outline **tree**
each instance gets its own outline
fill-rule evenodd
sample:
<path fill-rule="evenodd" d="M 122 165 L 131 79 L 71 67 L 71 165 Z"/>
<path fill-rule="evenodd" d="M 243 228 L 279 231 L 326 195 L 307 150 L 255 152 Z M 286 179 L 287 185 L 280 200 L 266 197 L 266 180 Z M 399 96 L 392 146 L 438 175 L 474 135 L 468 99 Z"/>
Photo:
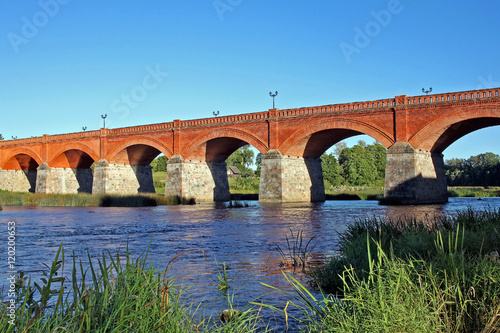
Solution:
<path fill-rule="evenodd" d="M 387 150 L 381 143 L 377 142 L 374 143 L 365 147 L 365 150 L 367 150 L 369 154 L 373 156 L 374 161 L 374 165 L 377 171 L 377 175 L 376 180 L 380 180 L 385 178 L 386 156 Z"/>
<path fill-rule="evenodd" d="M 321 157 L 322 164 L 323 174 L 324 179 L 328 181 L 332 186 L 338 186 L 342 185 L 343 178 L 342 177 L 342 168 L 337 161 L 336 157 L 332 154 L 323 154 Z"/>
<path fill-rule="evenodd" d="M 363 140 L 358 140 L 357 144 L 362 147 L 365 148 L 367 147 L 367 145 L 365 141 Z"/>
<path fill-rule="evenodd" d="M 447 179 L 448 185 L 453 186 L 496 186 L 500 185 L 500 155 L 489 152 L 473 156 L 468 159 L 461 159 L 455 158 L 445 161 L 445 172 Z"/>
<path fill-rule="evenodd" d="M 154 159 L 151 163 L 152 171 L 155 172 L 166 172 L 167 167 L 167 163 L 168 159 L 166 156 L 162 155 Z"/>
<path fill-rule="evenodd" d="M 255 161 L 256 169 L 255 174 L 258 176 L 260 176 L 261 171 L 262 159 L 263 154 L 260 152 L 259 152 L 256 157 Z"/>
<path fill-rule="evenodd" d="M 338 158 L 339 158 L 341 153 L 343 149 L 347 148 L 347 144 L 343 141 L 340 141 L 333 146 L 335 146 L 334 151 L 334 155 Z"/>
<path fill-rule="evenodd" d="M 370 152 L 359 145 L 356 145 L 351 148 L 344 148 L 339 157 L 339 162 L 343 170 L 343 176 L 349 185 L 370 185 L 374 183 L 377 178 L 377 170 L 375 166 L 373 155 Z"/>
<path fill-rule="evenodd" d="M 2 135 L 1 133 L 0 135 L 0 141 L 4 140 L 3 136 Z"/>
<path fill-rule="evenodd" d="M 227 166 L 235 166 L 241 171 L 243 175 L 253 173 L 249 167 L 253 164 L 254 153 L 252 149 L 250 149 L 250 145 L 247 144 L 239 148 L 230 155 L 226 160 Z"/>

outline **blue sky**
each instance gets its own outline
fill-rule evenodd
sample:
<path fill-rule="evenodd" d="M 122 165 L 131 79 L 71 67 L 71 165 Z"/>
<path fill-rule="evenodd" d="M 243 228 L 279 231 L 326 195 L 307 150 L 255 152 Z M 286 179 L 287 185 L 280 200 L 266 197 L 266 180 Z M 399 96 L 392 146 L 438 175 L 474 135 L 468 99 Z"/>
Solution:
<path fill-rule="evenodd" d="M 280 109 L 387 98 L 402 94 L 417 95 L 431 86 L 436 93 L 496 87 L 500 86 L 499 2 L 390 0 L 386 1 L 209 0 L 121 1 L 42 0 L 38 1 L 1 1 L 0 6 L 0 52 L 1 56 L 0 105 L 0 132 L 5 138 L 37 136 L 81 131 L 84 125 L 90 130 L 102 127 L 101 114 L 107 114 L 106 126 L 112 128 L 207 117 L 217 110 L 223 115 L 263 111 L 273 106 L 269 91 L 279 91 L 275 104 Z M 455 157 L 465 158 L 490 151 L 500 155 L 500 127 L 496 126 L 469 134 L 444 151 L 445 159 Z M 360 136 L 351 139 L 351 143 L 361 139 L 370 142 L 370 138 Z M 359 37 L 359 30 L 368 33 L 365 38 Z"/>

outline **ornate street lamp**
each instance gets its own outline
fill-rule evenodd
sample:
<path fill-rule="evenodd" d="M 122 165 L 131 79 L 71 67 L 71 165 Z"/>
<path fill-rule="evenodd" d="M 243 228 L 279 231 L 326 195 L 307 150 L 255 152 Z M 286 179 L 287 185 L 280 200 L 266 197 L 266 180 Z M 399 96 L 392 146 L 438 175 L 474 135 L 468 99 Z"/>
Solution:
<path fill-rule="evenodd" d="M 269 92 L 269 94 L 273 99 L 273 109 L 275 109 L 275 98 L 278 94 L 277 90 L 274 94 L 271 92 Z"/>
<path fill-rule="evenodd" d="M 86 131 L 87 127 L 85 126 L 83 126 L 82 129 L 84 131 Z"/>
<path fill-rule="evenodd" d="M 429 92 L 432 92 L 432 87 L 430 87 L 429 90 L 424 90 L 426 89 L 422 88 L 422 92 L 426 93 L 427 96 Z"/>
<path fill-rule="evenodd" d="M 216 117 L 219 115 L 220 111 L 219 110 L 217 111 L 213 111 L 213 115 Z"/>
<path fill-rule="evenodd" d="M 103 115 L 101 115 L 101 119 L 102 118 L 104 123 L 103 128 L 105 128 L 106 127 L 105 122 L 106 117 L 107 119 L 107 114 Z"/>

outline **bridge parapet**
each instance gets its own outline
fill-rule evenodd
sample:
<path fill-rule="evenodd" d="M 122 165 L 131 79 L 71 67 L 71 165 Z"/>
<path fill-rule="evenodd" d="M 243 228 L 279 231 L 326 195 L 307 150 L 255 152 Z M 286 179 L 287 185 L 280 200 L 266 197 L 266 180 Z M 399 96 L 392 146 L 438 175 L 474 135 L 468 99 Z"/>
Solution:
<path fill-rule="evenodd" d="M 261 112 L 251 113 L 236 115 L 216 117 L 205 118 L 185 121 L 181 121 L 180 124 L 181 127 L 189 127 L 205 125 L 210 125 L 220 123 L 232 123 L 236 122 L 256 120 L 267 119 L 269 118 L 267 110 L 266 112 Z"/>
<path fill-rule="evenodd" d="M 367 109 L 372 109 L 389 108 L 395 106 L 395 98 L 385 99 L 373 101 L 360 102 L 350 103 L 334 104 L 321 106 L 289 109 L 280 110 L 278 113 L 278 117 L 289 117 L 305 115 L 312 115 L 328 113 L 334 113 L 354 111 L 362 110 Z"/>
<path fill-rule="evenodd" d="M 499 91 L 498 87 L 493 89 L 487 89 L 464 91 L 451 93 L 424 95 L 417 96 L 407 97 L 405 104 L 409 105 L 424 104 L 431 104 L 446 103 L 463 102 L 469 100 L 476 100 L 496 98 L 500 97 Z"/>
<path fill-rule="evenodd" d="M 112 129 L 108 129 L 107 134 L 110 135 L 123 134 L 140 132 L 144 132 L 159 131 L 167 129 L 171 129 L 175 126 L 173 122 L 169 122 L 167 123 L 163 123 L 147 125 L 136 126 L 120 128 Z"/>

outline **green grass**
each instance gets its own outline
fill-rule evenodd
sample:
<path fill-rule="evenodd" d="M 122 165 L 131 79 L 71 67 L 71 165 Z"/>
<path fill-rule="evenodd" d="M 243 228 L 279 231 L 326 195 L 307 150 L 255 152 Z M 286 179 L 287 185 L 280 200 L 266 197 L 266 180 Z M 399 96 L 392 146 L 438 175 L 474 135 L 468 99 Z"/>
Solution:
<path fill-rule="evenodd" d="M 260 177 L 235 177 L 228 179 L 230 191 L 231 193 L 246 194 L 258 194 L 259 191 Z"/>
<path fill-rule="evenodd" d="M 340 235 L 340 255 L 314 272 L 316 282 L 322 291 L 339 295 L 339 299 L 326 297 L 322 301 L 326 309 L 322 315 L 309 318 L 305 324 L 313 331 L 327 330 L 347 332 L 406 332 L 410 329 L 421 332 L 496 332 L 500 327 L 500 261 L 497 254 L 500 249 L 500 209 L 491 209 L 483 211 L 468 209 L 452 217 L 421 221 L 410 217 L 398 221 L 369 219 L 358 221 L 349 226 L 346 232 Z M 300 290 L 301 286 L 293 283 L 294 287 Z"/>
<path fill-rule="evenodd" d="M 164 194 L 165 192 L 166 172 L 162 172 L 158 171 L 159 172 L 153 172 L 153 181 L 155 189 L 157 194 Z"/>
<path fill-rule="evenodd" d="M 490 187 L 486 188 L 482 187 L 448 187 L 448 196 L 451 197 L 500 197 L 500 187 Z"/>
<path fill-rule="evenodd" d="M 52 194 L 28 193 L 0 191 L 0 205 L 9 206 L 34 206 L 57 207 L 92 207 L 103 206 L 108 207 L 112 206 L 123 207 L 135 207 L 165 205 L 188 204 L 195 204 L 194 199 L 182 198 L 175 196 L 168 196 L 153 194 L 148 194 L 128 195 L 124 196 L 118 195 L 93 195 L 85 193 L 73 194 Z"/>
<path fill-rule="evenodd" d="M 340 191 L 337 191 L 325 185 L 326 200 L 378 200 L 383 198 L 384 192 L 383 187 L 354 187 L 348 186 L 344 189 Z"/>
<path fill-rule="evenodd" d="M 70 276 L 65 276 L 64 265 L 68 262 L 61 244 L 52 264 L 44 272 L 44 277 L 37 283 L 22 274 L 16 282 L 16 309 L 12 316 L 2 293 L 0 308 L 0 331 L 5 333 L 14 332 L 163 332 L 244 332 L 267 331 L 258 315 L 258 310 L 253 308 L 234 310 L 232 306 L 232 299 L 228 297 L 228 316 L 221 321 L 218 314 L 205 318 L 198 319 L 197 312 L 200 307 L 194 307 L 183 295 L 189 290 L 175 284 L 175 279 L 167 275 L 168 269 L 159 272 L 147 263 L 148 250 L 136 260 L 132 260 L 127 249 L 125 254 L 112 256 L 109 252 L 103 253 L 101 259 L 92 259 L 88 256 L 88 268 L 84 268 L 84 263 L 76 261 L 73 253 L 70 269 Z"/>
<path fill-rule="evenodd" d="M 300 311 L 294 315 L 296 329 L 306 332 L 499 332 L 500 326 L 500 209 L 488 209 L 480 212 L 469 209 L 455 215 L 432 220 L 419 220 L 410 217 L 399 220 L 366 219 L 354 222 L 340 237 L 340 255 L 312 273 L 321 292 L 319 297 L 315 296 L 292 274 L 282 273 L 293 290 L 282 290 L 270 285 L 265 286 L 286 295 L 286 304 L 279 305 L 255 303 L 239 311 L 232 307 L 234 295 L 228 295 L 228 273 L 224 266 L 218 275 L 217 289 L 226 292 L 227 310 L 200 319 L 200 306 L 189 302 L 185 295 L 189 290 L 175 284 L 175 278 L 168 276 L 168 268 L 160 272 L 147 264 L 147 251 L 134 261 L 126 250 L 125 255 L 105 253 L 98 259 L 88 258 L 88 268 L 81 262 L 76 262 L 74 253 L 68 270 L 64 269 L 67 259 L 61 245 L 51 265 L 47 265 L 42 279 L 36 283 L 21 273 L 16 282 L 16 295 L 15 330 L 10 317 L 4 291 L 0 300 L 0 332 L 253 332 L 270 331 L 259 316 L 262 306 L 275 310 L 289 326 L 293 306 Z M 292 234 L 287 243 L 289 253 L 307 253 L 309 242 L 304 244 L 301 234 Z"/>

